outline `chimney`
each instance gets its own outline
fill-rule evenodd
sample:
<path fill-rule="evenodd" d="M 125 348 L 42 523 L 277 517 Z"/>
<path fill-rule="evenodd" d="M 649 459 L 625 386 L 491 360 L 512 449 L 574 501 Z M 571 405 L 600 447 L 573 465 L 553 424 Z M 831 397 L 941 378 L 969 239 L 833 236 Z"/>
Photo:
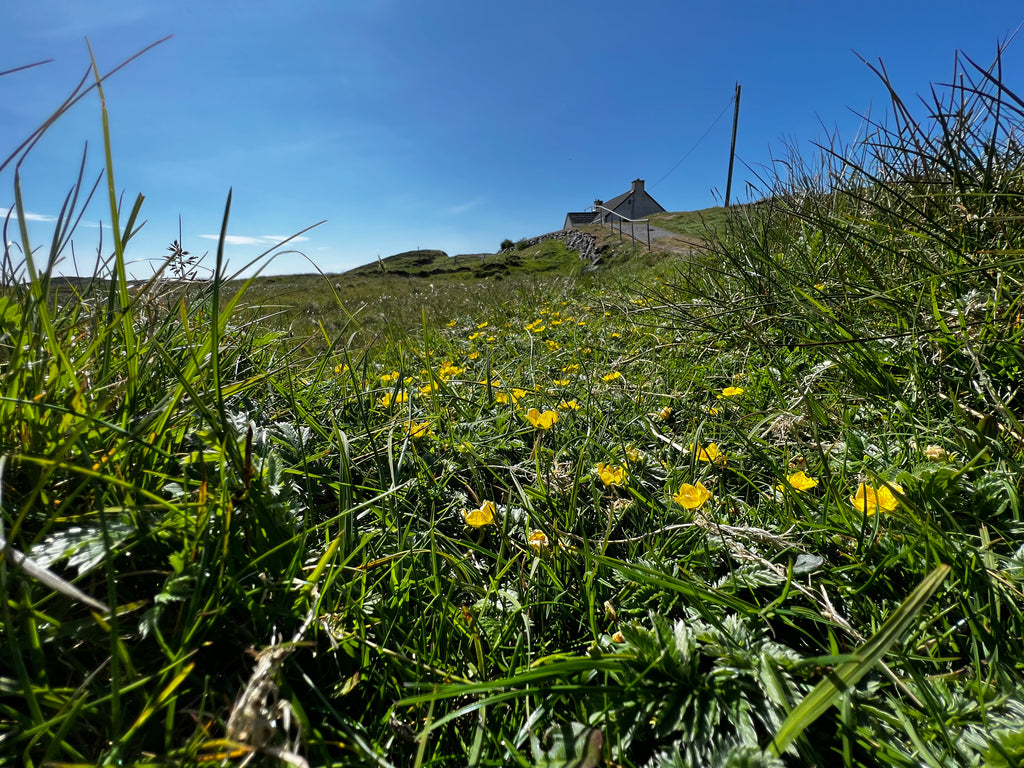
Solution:
<path fill-rule="evenodd" d="M 644 192 L 644 179 L 637 179 L 632 182 L 632 193 L 636 194 Z"/>

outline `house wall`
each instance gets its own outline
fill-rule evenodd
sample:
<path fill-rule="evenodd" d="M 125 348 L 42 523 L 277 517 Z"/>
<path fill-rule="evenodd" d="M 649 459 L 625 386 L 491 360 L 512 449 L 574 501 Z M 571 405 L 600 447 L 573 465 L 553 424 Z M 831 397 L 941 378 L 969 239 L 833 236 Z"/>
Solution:
<path fill-rule="evenodd" d="M 563 229 L 567 230 L 587 224 L 593 223 L 599 220 L 599 213 L 595 212 L 569 212 L 566 216 Z"/>

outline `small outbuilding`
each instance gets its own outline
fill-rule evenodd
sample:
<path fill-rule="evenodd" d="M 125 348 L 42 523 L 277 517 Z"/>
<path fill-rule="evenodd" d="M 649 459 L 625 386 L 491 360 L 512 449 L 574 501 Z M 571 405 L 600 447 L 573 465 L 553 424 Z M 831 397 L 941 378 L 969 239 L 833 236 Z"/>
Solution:
<path fill-rule="evenodd" d="M 614 223 L 621 220 L 640 219 L 666 210 L 645 190 L 645 182 L 641 179 L 637 179 L 632 182 L 631 189 L 606 202 L 595 200 L 593 208 L 585 212 L 571 212 L 566 215 L 564 229 L 569 229 L 592 223 Z"/>

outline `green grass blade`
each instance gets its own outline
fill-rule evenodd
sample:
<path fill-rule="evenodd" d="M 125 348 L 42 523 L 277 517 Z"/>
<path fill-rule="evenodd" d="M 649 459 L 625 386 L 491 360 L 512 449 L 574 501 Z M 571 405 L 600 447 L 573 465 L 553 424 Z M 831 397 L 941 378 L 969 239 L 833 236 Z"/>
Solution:
<path fill-rule="evenodd" d="M 811 725 L 840 698 L 842 694 L 853 686 L 882 659 L 890 647 L 906 633 L 918 615 L 949 573 L 950 566 L 943 564 L 934 569 L 919 585 L 873 637 L 857 651 L 857 660 L 840 666 L 819 683 L 789 715 L 780 727 L 768 749 L 774 756 L 779 756 Z"/>
<path fill-rule="evenodd" d="M 114 176 L 114 168 L 109 117 L 102 85 L 103 78 L 100 73 L 90 45 L 89 47 L 90 58 L 98 96 L 100 100 L 106 173 L 113 244 L 115 255 L 114 261 L 116 280 L 116 290 L 121 316 L 121 331 L 123 335 L 124 361 L 127 370 L 125 399 L 128 404 L 134 403 L 136 388 L 138 384 L 139 361 L 135 330 L 133 326 L 125 265 L 125 243 L 120 224 L 120 214 Z M 126 425 L 129 415 L 127 408 L 122 418 L 122 426 Z M 134 220 L 138 210 L 134 210 L 130 218 Z"/>

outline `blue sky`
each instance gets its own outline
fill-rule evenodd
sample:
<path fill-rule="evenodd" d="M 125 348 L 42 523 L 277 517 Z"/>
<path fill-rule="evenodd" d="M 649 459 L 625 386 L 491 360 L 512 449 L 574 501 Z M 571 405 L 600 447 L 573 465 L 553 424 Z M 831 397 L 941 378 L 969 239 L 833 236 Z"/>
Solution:
<path fill-rule="evenodd" d="M 106 82 L 117 186 L 130 199 L 143 193 L 146 225 L 127 253 L 135 275 L 147 276 L 181 227 L 185 249 L 214 254 L 228 189 L 233 189 L 228 258 L 237 269 L 277 239 L 326 219 L 293 245 L 304 253 L 277 256 L 265 273 L 338 272 L 405 250 L 434 247 L 453 254 L 495 251 L 501 241 L 558 230 L 566 213 L 624 192 L 638 176 L 667 210 L 693 210 L 721 203 L 725 191 L 734 86 L 743 85 L 733 200 L 750 199 L 746 184 L 789 145 L 806 147 L 833 129 L 852 139 L 867 109 L 877 118 L 886 106 L 886 92 L 856 53 L 873 62 L 881 58 L 900 93 L 907 98 L 949 78 L 957 48 L 984 65 L 1024 19 L 1020 0 L 821 1 L 635 2 L 524 0 L 509 4 L 472 0 L 293 0 L 288 3 L 257 0 L 10 0 L 0 11 L 5 40 L 0 52 L 0 71 L 52 57 L 53 63 L 0 78 L 0 158 L 7 156 L 69 93 L 88 67 L 87 37 L 104 72 L 159 37 L 174 35 Z M 21 182 L 35 248 L 48 245 L 51 223 L 76 175 L 84 146 L 89 144 L 88 176 L 102 169 L 100 101 L 91 95 L 53 127 L 22 165 Z M 74 239 L 77 271 L 90 272 L 108 212 L 94 201 Z M 1021 92 L 1022 38 L 1004 56 L 1004 78 Z M 13 204 L 13 173 L 0 174 L 0 210 Z M 61 272 L 76 272 L 68 251 Z"/>

